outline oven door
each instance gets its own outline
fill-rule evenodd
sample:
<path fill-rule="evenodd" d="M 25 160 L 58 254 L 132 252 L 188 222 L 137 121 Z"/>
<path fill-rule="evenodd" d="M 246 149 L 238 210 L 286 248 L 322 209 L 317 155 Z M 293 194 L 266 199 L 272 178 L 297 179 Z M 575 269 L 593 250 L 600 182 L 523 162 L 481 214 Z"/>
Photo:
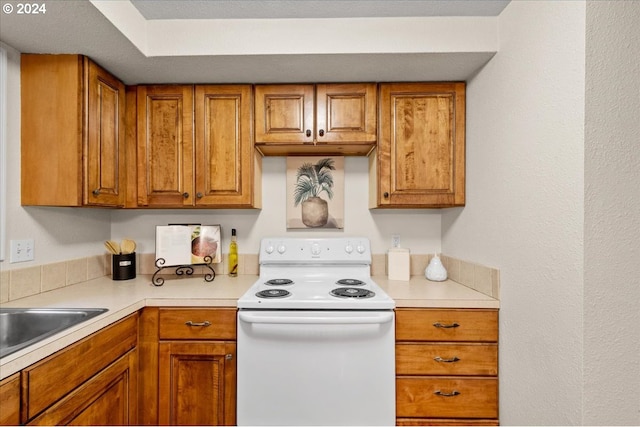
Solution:
<path fill-rule="evenodd" d="M 237 384 L 237 422 L 239 426 L 255 425 L 395 425 L 395 354 L 394 311 L 261 311 L 239 310 L 238 317 L 237 355 L 238 359 Z"/>

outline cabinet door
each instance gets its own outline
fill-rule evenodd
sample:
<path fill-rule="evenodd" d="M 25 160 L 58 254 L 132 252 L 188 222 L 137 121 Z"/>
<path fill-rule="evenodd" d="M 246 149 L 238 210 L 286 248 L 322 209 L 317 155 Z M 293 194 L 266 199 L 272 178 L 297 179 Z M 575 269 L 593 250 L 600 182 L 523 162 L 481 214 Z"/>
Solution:
<path fill-rule="evenodd" d="M 138 176 L 138 205 L 142 206 L 161 207 L 192 206 L 194 202 L 193 187 L 193 86 L 139 86 L 137 96 L 138 128 L 137 160 Z"/>
<path fill-rule="evenodd" d="M 318 144 L 349 143 L 361 143 L 372 146 L 376 141 L 377 135 L 376 123 L 377 109 L 377 85 L 372 83 L 357 83 L 355 84 L 317 84 L 316 89 L 316 136 Z"/>
<path fill-rule="evenodd" d="M 159 423 L 165 425 L 235 425 L 235 403 L 236 353 L 235 342 L 160 341 L 159 349 Z"/>
<path fill-rule="evenodd" d="M 125 149 L 124 138 L 125 130 L 124 123 L 125 85 L 96 64 L 85 58 L 86 84 L 88 95 L 86 152 L 84 196 L 84 201 L 86 205 L 121 206 L 124 202 L 125 178 L 124 169 Z"/>
<path fill-rule="evenodd" d="M 0 425 L 20 425 L 20 372 L 0 381 Z"/>
<path fill-rule="evenodd" d="M 252 89 L 250 85 L 208 85 L 195 87 L 195 121 L 196 125 L 195 174 L 196 188 L 195 203 L 199 206 L 253 206 L 254 165 L 254 149 L 251 135 L 252 113 Z"/>
<path fill-rule="evenodd" d="M 314 144 L 314 85 L 256 85 L 255 90 L 255 125 L 256 143 L 277 143 L 289 144 L 293 143 L 308 144 Z"/>
<path fill-rule="evenodd" d="M 137 425 L 137 354 L 135 349 L 126 354 L 82 385 L 71 392 L 32 421 L 27 425 L 80 425 L 84 426 L 99 425 Z"/>
<path fill-rule="evenodd" d="M 378 189 L 374 205 L 381 207 L 443 207 L 464 205 L 465 197 L 465 83 L 398 83 L 380 85 L 380 123 L 377 162 Z"/>

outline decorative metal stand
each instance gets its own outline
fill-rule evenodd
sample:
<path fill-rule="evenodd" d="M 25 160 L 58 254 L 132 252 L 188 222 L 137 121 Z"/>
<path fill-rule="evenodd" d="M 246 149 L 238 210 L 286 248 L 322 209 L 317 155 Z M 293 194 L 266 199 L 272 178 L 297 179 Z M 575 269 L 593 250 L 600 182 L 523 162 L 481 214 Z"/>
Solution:
<path fill-rule="evenodd" d="M 209 269 L 211 273 L 206 273 L 203 279 L 207 282 L 212 282 L 215 278 L 215 272 L 212 266 L 212 257 L 206 255 L 204 258 L 205 263 L 201 264 L 164 266 L 165 262 L 166 262 L 164 258 L 157 258 L 154 265 L 158 268 L 152 277 L 152 284 L 155 286 L 162 286 L 166 280 L 158 275 L 161 271 L 167 268 L 175 268 L 175 275 L 180 276 L 186 275 L 189 276 L 193 275 L 195 266 L 202 266 Z"/>

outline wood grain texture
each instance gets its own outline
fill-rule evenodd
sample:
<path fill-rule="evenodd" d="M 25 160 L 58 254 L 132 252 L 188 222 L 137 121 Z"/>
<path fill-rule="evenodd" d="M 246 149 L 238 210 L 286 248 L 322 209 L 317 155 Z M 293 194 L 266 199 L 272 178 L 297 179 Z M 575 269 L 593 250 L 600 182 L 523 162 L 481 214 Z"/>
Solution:
<path fill-rule="evenodd" d="M 21 54 L 21 201 L 23 205 L 82 206 L 83 95 L 83 58 L 78 55 L 47 55 Z"/>
<path fill-rule="evenodd" d="M 139 359 L 138 400 L 138 423 L 141 425 L 159 425 L 158 416 L 159 393 L 158 376 L 158 355 L 159 339 L 158 335 L 159 327 L 158 307 L 146 307 L 140 312 L 139 323 L 138 350 Z"/>
<path fill-rule="evenodd" d="M 110 364 L 119 357 L 135 347 L 137 343 L 137 313 L 125 318 L 110 326 L 105 328 L 49 357 L 28 367 L 23 370 L 22 421 L 30 420 L 52 404 L 87 380 Z"/>
<path fill-rule="evenodd" d="M 20 425 L 20 373 L 16 373 L 0 381 L 0 425 Z"/>
<path fill-rule="evenodd" d="M 138 362 L 136 349 L 133 349 L 50 407 L 28 424 L 31 425 L 80 425 L 84 426 L 99 425 L 137 425 L 137 368 Z"/>
<path fill-rule="evenodd" d="M 475 375 L 494 376 L 498 374 L 498 349 L 497 344 L 480 344 L 474 343 L 460 344 L 438 343 L 398 343 L 396 347 L 396 375 Z"/>
<path fill-rule="evenodd" d="M 256 144 L 268 143 L 273 144 L 312 144 L 314 140 L 314 117 L 315 113 L 314 86 L 310 85 L 280 84 L 282 85 L 258 85 L 254 86 L 255 100 L 255 138 Z M 310 132 L 308 137 L 306 131 Z"/>
<path fill-rule="evenodd" d="M 193 85 L 145 85 L 137 87 L 137 140 L 138 206 L 169 207 L 194 206 L 194 177 L 193 114 Z"/>
<path fill-rule="evenodd" d="M 498 418 L 498 378 L 484 377 L 399 377 L 396 381 L 396 388 L 397 402 L 396 411 L 397 417 L 448 418 Z M 443 396 L 436 394 L 439 392 L 445 394 L 460 393 L 453 396 Z"/>
<path fill-rule="evenodd" d="M 124 95 L 125 87 L 120 81 L 86 57 L 79 55 L 46 55 L 22 54 L 21 59 L 21 175 L 22 205 L 64 206 L 122 206 L 124 202 Z"/>
<path fill-rule="evenodd" d="M 201 339 L 236 340 L 236 314 L 237 310 L 232 308 L 217 308 L 213 309 L 203 308 L 159 308 L 159 337 L 161 340 L 168 339 L 178 339 L 196 340 Z M 211 326 L 190 326 L 185 323 L 189 321 L 196 323 L 209 322 Z"/>
<path fill-rule="evenodd" d="M 159 420 L 161 424 L 180 425 L 235 425 L 235 386 L 227 387 L 229 377 L 235 378 L 235 343 L 215 341 L 209 342 L 185 341 L 181 342 L 171 341 L 161 341 L 159 349 L 160 371 L 159 380 L 160 390 L 160 403 Z"/>
<path fill-rule="evenodd" d="M 258 207 L 260 199 L 255 197 L 254 186 L 256 175 L 261 171 L 254 167 L 253 120 L 252 85 L 198 85 L 195 89 L 195 183 L 196 194 L 195 203 L 197 207 Z M 259 174 L 256 179 L 262 179 Z"/>
<path fill-rule="evenodd" d="M 448 83 L 388 83 L 379 85 L 379 124 L 377 154 L 377 192 L 370 204 L 379 207 L 443 207 L 464 205 L 465 195 L 465 82 Z"/>
<path fill-rule="evenodd" d="M 424 341 L 477 342 L 498 342 L 498 310 L 472 309 L 397 309 L 396 314 L 396 341 Z M 460 326 L 447 328 L 433 326 L 437 323 L 448 325 L 457 324 Z"/>

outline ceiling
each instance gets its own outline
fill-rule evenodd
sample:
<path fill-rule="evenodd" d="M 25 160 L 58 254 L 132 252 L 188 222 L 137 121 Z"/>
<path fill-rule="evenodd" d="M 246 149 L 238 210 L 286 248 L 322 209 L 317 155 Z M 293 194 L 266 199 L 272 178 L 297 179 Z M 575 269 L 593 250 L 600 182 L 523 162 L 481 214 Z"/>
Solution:
<path fill-rule="evenodd" d="M 474 48 L 451 51 L 436 48 L 404 50 L 400 44 L 397 49 L 380 50 L 355 47 L 346 53 L 343 44 L 351 49 L 352 37 L 345 37 L 331 47 L 312 53 L 304 49 L 283 53 L 276 50 L 263 53 L 258 49 L 252 52 L 233 52 L 234 43 L 227 43 L 224 54 L 184 53 L 152 54 L 144 51 L 146 44 L 135 41 L 130 32 L 126 31 L 126 20 L 107 17 L 104 8 L 116 4 L 116 0 L 105 2 L 84 0 L 59 0 L 47 2 L 46 14 L 34 15 L 0 14 L 0 41 L 24 53 L 80 53 L 90 57 L 128 84 L 149 83 L 233 83 L 367 81 L 467 80 L 495 55 L 495 49 Z M 449 17 L 496 17 L 508 4 L 510 0 L 366 0 L 356 1 L 334 0 L 315 1 L 307 0 L 130 0 L 117 0 L 120 5 L 129 6 L 138 20 L 137 30 L 167 23 L 180 30 L 174 35 L 186 37 L 185 52 L 189 51 L 189 28 L 204 24 L 218 25 L 223 21 L 241 28 L 267 21 L 250 20 L 272 20 L 285 30 L 291 24 L 343 23 L 349 29 L 349 22 L 384 23 L 402 29 L 407 19 L 426 17 L 445 19 Z M 285 44 L 306 37 L 322 36 L 321 28 L 314 32 L 311 36 L 299 33 L 292 35 L 284 30 L 280 40 Z M 249 30 L 247 36 L 257 45 L 262 35 Z M 161 34 L 170 41 L 173 33 Z M 2 5 L 16 1 L 1 0 Z"/>

